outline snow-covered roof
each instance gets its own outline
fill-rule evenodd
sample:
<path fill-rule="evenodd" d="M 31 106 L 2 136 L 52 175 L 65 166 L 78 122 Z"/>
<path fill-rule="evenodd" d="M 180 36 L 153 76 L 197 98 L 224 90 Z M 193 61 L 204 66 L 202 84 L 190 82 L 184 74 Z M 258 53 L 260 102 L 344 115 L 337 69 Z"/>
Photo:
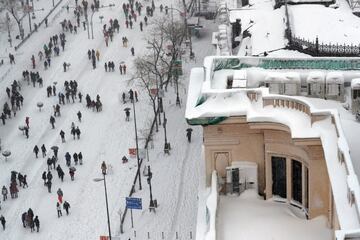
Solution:
<path fill-rule="evenodd" d="M 286 81 L 286 77 L 283 73 L 279 72 L 269 72 L 265 78 L 265 82 L 274 83 L 282 83 Z"/>
<path fill-rule="evenodd" d="M 288 83 L 300 83 L 301 81 L 300 74 L 297 72 L 285 72 L 285 74 L 284 74 L 286 79 L 285 82 Z"/>
<path fill-rule="evenodd" d="M 336 72 L 331 72 L 327 73 L 326 78 L 326 83 L 329 84 L 343 84 L 344 82 L 344 76 L 342 72 L 338 72 L 338 71 Z"/>
<path fill-rule="evenodd" d="M 354 78 L 356 79 L 352 79 L 351 84 L 351 88 L 355 89 L 359 89 L 360 87 L 360 78 Z"/>
<path fill-rule="evenodd" d="M 319 71 L 310 71 L 306 79 L 307 83 L 324 83 L 325 81 L 325 74 L 323 72 Z"/>

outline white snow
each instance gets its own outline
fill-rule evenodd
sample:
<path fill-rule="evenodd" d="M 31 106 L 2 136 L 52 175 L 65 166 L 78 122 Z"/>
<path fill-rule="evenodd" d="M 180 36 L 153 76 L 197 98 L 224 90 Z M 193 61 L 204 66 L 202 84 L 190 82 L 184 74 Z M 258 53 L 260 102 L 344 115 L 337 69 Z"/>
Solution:
<path fill-rule="evenodd" d="M 218 238 L 229 240 L 258 240 L 256 239 L 270 240 L 274 239 L 283 240 L 292 239 L 297 240 L 310 239 L 319 240 L 332 239 L 332 230 L 326 227 L 326 217 L 320 217 L 310 220 L 306 220 L 302 212 L 298 209 L 285 203 L 276 202 L 271 199 L 266 201 L 259 197 L 255 190 L 247 190 L 237 197 L 220 196 L 219 207 L 218 234 Z"/>

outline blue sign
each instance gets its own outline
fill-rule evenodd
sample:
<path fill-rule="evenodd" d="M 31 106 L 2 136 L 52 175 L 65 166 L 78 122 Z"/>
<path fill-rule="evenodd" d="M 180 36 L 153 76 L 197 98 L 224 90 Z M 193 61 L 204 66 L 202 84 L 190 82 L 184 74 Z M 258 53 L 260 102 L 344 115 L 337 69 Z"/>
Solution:
<path fill-rule="evenodd" d="M 136 198 L 126 197 L 126 207 L 129 209 L 137 209 L 141 210 L 142 208 L 142 199 L 140 198 Z"/>

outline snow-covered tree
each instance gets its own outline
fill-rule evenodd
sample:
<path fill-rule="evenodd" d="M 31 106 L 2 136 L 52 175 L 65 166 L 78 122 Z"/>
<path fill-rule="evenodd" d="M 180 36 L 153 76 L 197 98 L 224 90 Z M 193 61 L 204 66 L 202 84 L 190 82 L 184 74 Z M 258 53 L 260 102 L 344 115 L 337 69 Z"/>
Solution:
<path fill-rule="evenodd" d="M 22 36 L 21 32 L 22 32 L 21 20 L 24 14 L 24 4 L 23 0 L 0 0 L 0 9 L 8 11 L 13 17 L 15 20 L 18 26 L 19 30 L 19 35 Z"/>

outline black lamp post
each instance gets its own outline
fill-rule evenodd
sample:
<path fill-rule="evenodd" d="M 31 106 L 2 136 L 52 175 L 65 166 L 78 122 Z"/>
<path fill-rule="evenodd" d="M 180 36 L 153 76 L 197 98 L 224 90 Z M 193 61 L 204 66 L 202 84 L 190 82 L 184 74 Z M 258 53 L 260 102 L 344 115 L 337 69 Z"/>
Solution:
<path fill-rule="evenodd" d="M 137 163 L 138 167 L 137 172 L 139 180 L 139 190 L 142 190 L 141 181 L 140 166 L 139 151 L 138 144 L 137 127 L 136 119 L 135 102 L 133 98 L 132 100 L 133 106 L 134 120 L 135 132 L 136 148 Z"/>
<path fill-rule="evenodd" d="M 106 180 L 106 170 L 104 169 L 102 169 L 103 178 L 97 178 L 93 180 L 96 182 L 103 181 L 104 183 L 105 195 L 106 205 L 107 217 L 108 225 L 108 229 L 109 239 L 111 240 L 112 239 L 111 235 L 110 220 L 109 214 L 108 201 L 107 193 Z"/>
<path fill-rule="evenodd" d="M 167 134 L 166 129 L 167 119 L 165 115 L 165 112 L 163 112 L 163 125 L 164 129 L 165 143 L 165 147 L 167 144 Z"/>
<path fill-rule="evenodd" d="M 152 184 L 151 186 L 152 173 L 149 165 L 148 167 L 148 176 L 147 181 L 149 185 L 150 193 L 150 211 L 155 207 L 154 204 L 152 193 Z"/>

